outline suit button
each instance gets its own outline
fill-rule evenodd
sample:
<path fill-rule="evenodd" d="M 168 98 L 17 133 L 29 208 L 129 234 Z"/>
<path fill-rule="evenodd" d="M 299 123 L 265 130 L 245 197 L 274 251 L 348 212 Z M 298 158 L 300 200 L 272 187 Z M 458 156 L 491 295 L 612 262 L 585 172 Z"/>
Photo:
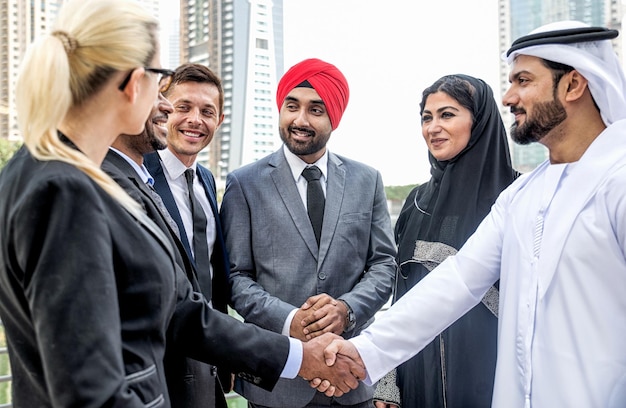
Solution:
<path fill-rule="evenodd" d="M 325 272 L 321 272 L 318 274 L 318 278 L 321 280 L 325 280 L 327 276 Z"/>

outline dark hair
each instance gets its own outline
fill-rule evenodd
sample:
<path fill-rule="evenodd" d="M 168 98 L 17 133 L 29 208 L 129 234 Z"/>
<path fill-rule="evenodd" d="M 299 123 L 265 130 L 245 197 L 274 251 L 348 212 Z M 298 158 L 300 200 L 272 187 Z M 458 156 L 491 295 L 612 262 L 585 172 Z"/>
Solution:
<path fill-rule="evenodd" d="M 189 82 L 204 83 L 215 85 L 219 93 L 219 113 L 223 114 L 224 97 L 224 93 L 221 79 L 210 69 L 205 65 L 193 63 L 187 63 L 178 67 L 175 71 L 172 81 L 172 85 L 164 95 L 167 97 L 178 84 Z"/>
<path fill-rule="evenodd" d="M 542 64 L 552 72 L 553 82 L 553 92 L 556 92 L 557 87 L 560 80 L 563 76 L 575 69 L 572 66 L 540 58 Z"/>
<path fill-rule="evenodd" d="M 475 89 L 470 82 L 456 75 L 446 75 L 439 79 L 423 91 L 422 95 L 422 99 L 420 103 L 420 115 L 423 113 L 426 101 L 429 95 L 439 92 L 442 92 L 448 95 L 457 101 L 462 106 L 469 110 L 473 119 L 475 118 L 474 105 L 474 97 Z"/>

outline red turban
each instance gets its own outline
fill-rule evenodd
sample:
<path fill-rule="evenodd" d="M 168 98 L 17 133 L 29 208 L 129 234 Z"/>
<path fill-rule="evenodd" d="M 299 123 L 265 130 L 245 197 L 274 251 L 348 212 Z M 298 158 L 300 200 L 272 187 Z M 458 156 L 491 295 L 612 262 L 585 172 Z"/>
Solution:
<path fill-rule="evenodd" d="M 288 93 L 304 81 L 308 81 L 315 90 L 320 96 L 326 107 L 333 130 L 337 128 L 347 105 L 349 97 L 349 90 L 347 81 L 343 74 L 333 65 L 318 59 L 306 59 L 290 68 L 283 76 L 278 84 L 276 98 L 279 111 Z"/>

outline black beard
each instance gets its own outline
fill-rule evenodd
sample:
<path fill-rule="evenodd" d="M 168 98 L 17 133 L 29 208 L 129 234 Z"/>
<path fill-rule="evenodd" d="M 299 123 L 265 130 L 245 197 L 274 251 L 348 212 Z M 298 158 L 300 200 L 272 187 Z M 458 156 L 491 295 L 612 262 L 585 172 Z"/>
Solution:
<path fill-rule="evenodd" d="M 525 145 L 539 141 L 567 118 L 567 114 L 562 104 L 556 98 L 549 102 L 543 102 L 536 105 L 531 118 L 527 116 L 526 121 L 521 125 L 513 124 L 511 128 L 511 137 L 516 144 Z"/>
<path fill-rule="evenodd" d="M 154 137 L 152 137 L 149 141 L 150 144 L 153 149 L 153 151 L 162 150 L 163 150 L 167 147 L 167 143 L 161 142 L 158 138 Z"/>
<path fill-rule="evenodd" d="M 315 132 L 310 130 L 302 128 L 296 128 L 291 126 L 285 130 L 280 129 L 280 137 L 283 142 L 292 153 L 298 156 L 304 156 L 311 155 L 318 152 L 324 148 L 326 144 L 326 140 L 323 140 L 323 138 L 315 138 Z M 293 129 L 297 129 L 303 131 L 308 131 L 312 137 L 310 143 L 303 143 L 295 142 L 289 138 L 289 134 Z"/>

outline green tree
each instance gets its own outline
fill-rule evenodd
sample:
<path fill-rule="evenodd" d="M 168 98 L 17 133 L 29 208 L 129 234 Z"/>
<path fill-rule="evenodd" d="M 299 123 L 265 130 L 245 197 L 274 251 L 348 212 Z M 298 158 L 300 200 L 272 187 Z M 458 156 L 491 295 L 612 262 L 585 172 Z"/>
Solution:
<path fill-rule="evenodd" d="M 0 137 L 0 172 L 2 169 L 13 155 L 19 148 L 21 146 L 21 142 L 10 141 L 6 139 Z"/>
<path fill-rule="evenodd" d="M 385 189 L 386 196 L 388 200 L 401 201 L 405 199 L 413 188 L 417 186 L 417 184 L 410 184 L 412 185 L 394 186 L 386 186 Z"/>

